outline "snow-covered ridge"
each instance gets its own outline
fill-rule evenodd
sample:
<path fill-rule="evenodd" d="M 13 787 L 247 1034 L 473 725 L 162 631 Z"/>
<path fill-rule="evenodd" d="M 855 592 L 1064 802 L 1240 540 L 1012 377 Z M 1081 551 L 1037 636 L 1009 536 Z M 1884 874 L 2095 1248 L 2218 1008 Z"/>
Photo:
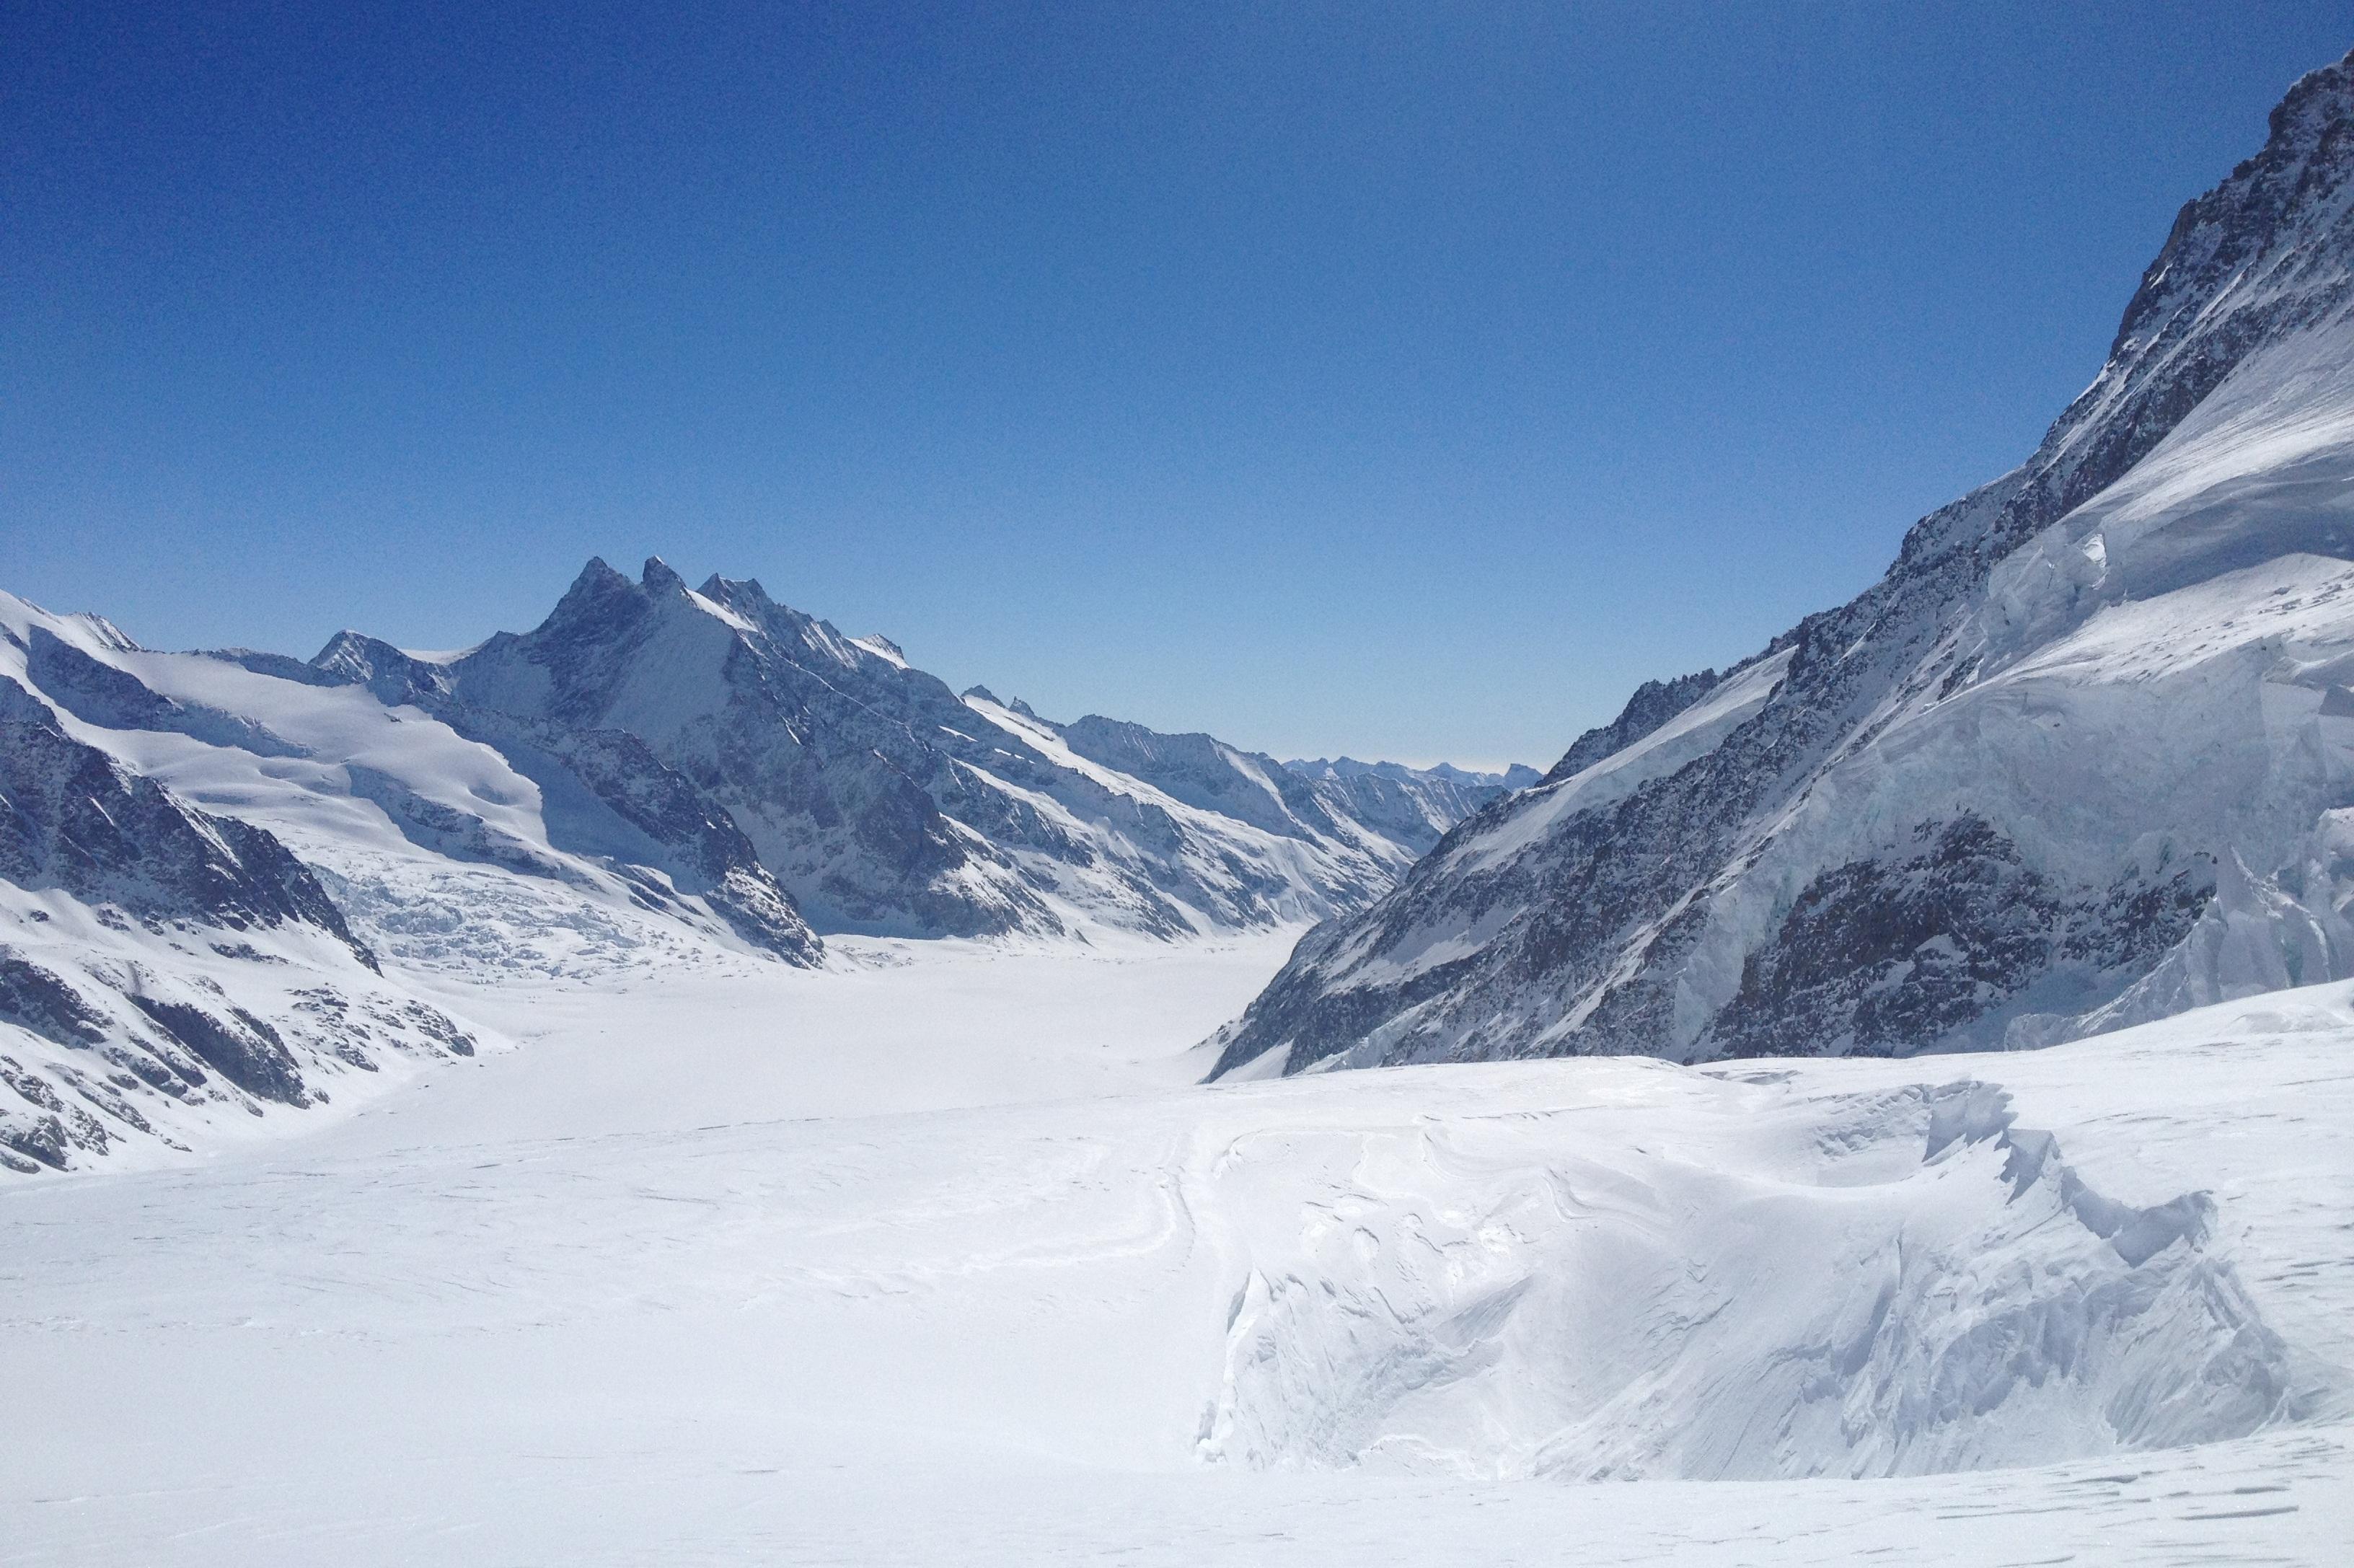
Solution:
<path fill-rule="evenodd" d="M 1688 1060 L 1763 1054 L 1877 1054 L 2046 1043 L 2254 990 L 2354 973 L 2354 863 L 2343 858 L 2354 789 L 2354 56 L 2299 81 L 2274 114 L 2266 146 L 2184 210 L 2126 312 L 2106 365 L 2024 465 L 1914 524 L 1888 575 L 1849 605 L 1808 618 L 1738 670 L 1646 685 L 1618 721 L 1579 740 L 1543 782 L 1470 817 L 1379 905 L 1307 938 L 1287 969 L 1222 1038 L 1221 1070 L 1631 1051 Z"/>
<path fill-rule="evenodd" d="M 147 687 L 123 666 L 142 655 L 118 630 L 90 618 L 51 618 L 0 594 L 0 1169 L 24 1175 L 127 1150 L 141 1160 L 270 1116 L 366 1096 L 429 1058 L 475 1050 L 475 1033 L 384 973 L 377 950 L 323 882 L 278 834 L 240 814 L 202 810 L 157 779 L 175 758 L 236 754 L 251 778 L 302 778 L 311 749 L 189 692 L 177 699 Z M 102 744 L 111 737 L 133 741 L 129 756 Z"/>

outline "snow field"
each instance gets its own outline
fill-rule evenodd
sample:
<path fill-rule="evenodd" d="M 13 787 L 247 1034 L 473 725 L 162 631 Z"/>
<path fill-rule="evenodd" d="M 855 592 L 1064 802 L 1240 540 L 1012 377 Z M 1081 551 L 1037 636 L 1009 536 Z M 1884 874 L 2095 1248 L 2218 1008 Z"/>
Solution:
<path fill-rule="evenodd" d="M 0 1563 L 492 1563 L 1230 1561 L 1831 1562 L 1891 1548 L 1915 1561 L 2327 1561 L 2354 1529 L 2354 1459 L 2344 1443 L 2354 1269 L 2354 987 L 2274 995 L 2031 1055 L 1684 1068 L 1629 1058 L 1408 1069 L 1194 1089 L 1198 1039 L 1280 959 L 1279 939 L 1054 954 L 869 942 L 833 973 L 652 974 L 598 995 L 550 980 L 468 991 L 467 1009 L 520 1046 L 427 1068 L 418 1086 L 301 1138 L 225 1150 L 184 1168 L 20 1182 L 0 1198 L 0 1379 L 18 1413 L 0 1437 Z"/>

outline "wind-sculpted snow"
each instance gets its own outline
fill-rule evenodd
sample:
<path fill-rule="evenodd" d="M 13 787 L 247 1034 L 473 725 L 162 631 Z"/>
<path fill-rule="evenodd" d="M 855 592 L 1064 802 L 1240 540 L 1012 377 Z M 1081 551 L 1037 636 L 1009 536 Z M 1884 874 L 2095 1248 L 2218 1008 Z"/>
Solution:
<path fill-rule="evenodd" d="M 2065 1163 L 2052 1135 L 2016 1129 L 2003 1091 L 1969 1081 L 1792 1103 L 1766 1074 L 1755 1096 L 1734 1090 L 1681 1114 L 1747 1127 L 1717 1136 L 1709 1162 L 1596 1148 L 1581 1108 L 1252 1135 L 1224 1152 L 1215 1178 L 1220 1205 L 1247 1225 L 1250 1273 L 1235 1303 L 1224 1389 L 1202 1442 L 1205 1457 L 1262 1467 L 1380 1465 L 1498 1477 L 1747 1478 L 1916 1474 L 2235 1438 L 2303 1414 L 2287 1349 L 2209 1244 L 2214 1202 L 2202 1192 L 2137 1209 L 2102 1197 Z M 1797 1170 L 1725 1161 L 1720 1150 L 1758 1144 L 1803 1155 Z"/>
<path fill-rule="evenodd" d="M 1490 805 L 1456 828 L 1379 904 L 1318 931 L 1220 1043 L 1218 1071 L 1630 1051 L 1689 1061 L 1746 1054 L 1883 1054 L 2046 1043 L 2265 987 L 2354 974 L 2354 934 L 2339 912 L 2354 892 L 2336 817 L 2354 798 L 2354 63 L 2307 76 L 2274 112 L 2266 147 L 2184 211 L 2126 312 L 2106 365 L 2023 466 L 1915 524 L 1886 577 L 1850 603 L 1805 620 L 1738 667 L 1644 686 L 1617 722 L 1581 738 L 1541 784 Z"/>

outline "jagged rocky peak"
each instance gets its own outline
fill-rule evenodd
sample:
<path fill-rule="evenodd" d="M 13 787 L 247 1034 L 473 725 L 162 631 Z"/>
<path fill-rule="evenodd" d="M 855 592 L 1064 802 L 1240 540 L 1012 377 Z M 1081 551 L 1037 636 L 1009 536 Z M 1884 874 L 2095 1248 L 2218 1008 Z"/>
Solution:
<path fill-rule="evenodd" d="M 1719 684 L 1720 676 L 1715 669 L 1707 669 L 1667 681 L 1648 681 L 1639 686 L 1613 723 L 1590 730 L 1580 736 L 1542 779 L 1543 782 L 1555 782 L 1577 773 L 1649 736 L 1684 712 Z"/>
<path fill-rule="evenodd" d="M 729 579 L 713 572 L 696 592 L 712 603 L 756 620 L 782 609 L 757 579 Z"/>
<path fill-rule="evenodd" d="M 521 639 L 558 647 L 599 641 L 627 633 L 646 617 L 661 589 L 679 580 L 655 558 L 647 561 L 641 581 L 633 581 L 598 557 L 591 558 L 541 624 Z"/>
<path fill-rule="evenodd" d="M 987 686 L 976 684 L 960 694 L 961 699 L 978 702 L 1002 708 L 1009 712 L 1045 724 L 1025 701 L 1018 697 L 1008 699 L 1001 698 Z"/>
<path fill-rule="evenodd" d="M 2267 143 L 2217 187 L 2186 203 L 2124 314 L 2110 358 L 2129 365 L 2187 335 L 2197 314 L 2219 305 L 2234 311 L 2287 297 L 2307 316 L 2344 300 L 2346 273 L 2329 241 L 2349 223 L 2346 187 L 2349 165 L 2354 165 L 2354 53 L 2346 59 L 2313 72 L 2296 84 L 2271 113 Z"/>
<path fill-rule="evenodd" d="M 1285 1066 L 1631 1052 L 1688 1060 L 1755 1052 L 1888 1052 L 2047 1043 L 2296 978 L 2354 974 L 2354 864 L 2341 853 L 2354 787 L 2354 729 L 2329 695 L 2354 666 L 2354 55 L 2300 80 L 2274 114 L 2264 149 L 2184 209 L 2126 309 L 2109 360 L 2022 465 L 1915 524 L 1889 573 L 1850 603 L 1808 618 L 1734 668 L 1646 684 L 1615 722 L 1580 737 L 1542 782 L 1469 816 L 1371 909 L 1316 931 L 1223 1038 L 1220 1072 L 1266 1057 Z"/>
<path fill-rule="evenodd" d="M 2303 77 L 2272 112 L 2266 143 L 2214 188 L 2185 204 L 2124 312 L 2109 354 L 2094 381 L 2059 417 L 2003 496 L 1991 522 L 1947 508 L 1917 524 L 1905 539 L 1903 559 L 1914 560 L 1959 547 L 1986 570 L 2041 528 L 2105 488 L 2147 454 L 2254 349 L 2342 310 L 2348 303 L 2354 231 L 2348 177 L 2354 169 L 2354 55 Z"/>
<path fill-rule="evenodd" d="M 646 558 L 635 581 L 599 557 L 591 557 L 542 623 L 523 637 L 539 643 L 561 646 L 624 637 L 652 617 L 666 613 L 689 613 L 707 619 L 725 619 L 730 600 L 707 591 L 716 586 L 749 608 L 772 608 L 756 584 L 726 584 L 715 577 L 705 590 L 691 589 L 683 577 L 658 555 Z"/>
<path fill-rule="evenodd" d="M 309 663 L 317 677 L 332 683 L 363 685 L 382 702 L 394 705 L 430 701 L 447 694 L 447 676 L 442 669 L 378 639 L 348 629 L 334 634 Z M 264 667 L 260 673 L 276 673 Z"/>

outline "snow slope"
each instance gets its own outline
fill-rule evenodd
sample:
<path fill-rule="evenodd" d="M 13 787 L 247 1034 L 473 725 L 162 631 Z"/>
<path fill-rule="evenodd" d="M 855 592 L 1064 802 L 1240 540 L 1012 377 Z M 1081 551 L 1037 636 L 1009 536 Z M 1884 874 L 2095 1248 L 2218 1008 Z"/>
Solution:
<path fill-rule="evenodd" d="M 2024 465 L 1915 524 L 1885 577 L 1850 604 L 1807 620 L 1739 667 L 1645 686 L 1616 723 L 1580 739 L 1541 784 L 1492 804 L 1457 828 L 1381 903 L 1316 931 L 1221 1043 L 1218 1071 L 1635 1051 L 1689 1062 L 1764 1054 L 1874 1054 L 2044 1044 L 2256 991 L 2354 975 L 2354 59 L 2310 74 L 2275 109 L 2266 146 L 2185 210 L 2125 313 L 2107 364 Z"/>
<path fill-rule="evenodd" d="M 1137 942 L 1097 953 L 854 942 L 856 969 L 647 975 L 594 1002 L 544 983 L 481 1001 L 530 1047 L 436 1065 L 414 1090 L 291 1142 L 228 1149 L 184 1168 L 17 1183 L 0 1200 L 1 1563 L 545 1563 L 1242 1561 L 1844 1563 L 1878 1552 L 1912 1561 L 2333 1562 L 2354 1529 L 2354 985 L 2289 991 L 2024 1055 L 1690 1068 L 1639 1058 L 1431 1067 L 1194 1088 L 1191 1039 L 1264 977 L 1282 945 L 1264 936 L 1223 949 Z"/>

